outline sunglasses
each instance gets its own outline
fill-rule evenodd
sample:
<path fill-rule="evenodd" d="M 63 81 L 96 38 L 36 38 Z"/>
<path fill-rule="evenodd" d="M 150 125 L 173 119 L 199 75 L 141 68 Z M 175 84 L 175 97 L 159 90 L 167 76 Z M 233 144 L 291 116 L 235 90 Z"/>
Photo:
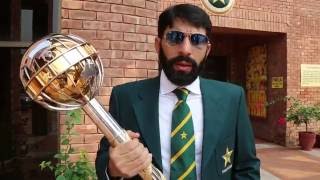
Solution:
<path fill-rule="evenodd" d="M 194 46 L 198 46 L 206 44 L 209 42 L 209 38 L 205 35 L 196 33 L 195 34 L 191 34 L 178 31 L 168 31 L 170 32 L 166 33 L 166 40 L 172 45 L 176 45 L 180 44 L 184 41 L 185 37 L 189 37 L 189 39 L 192 45 Z"/>

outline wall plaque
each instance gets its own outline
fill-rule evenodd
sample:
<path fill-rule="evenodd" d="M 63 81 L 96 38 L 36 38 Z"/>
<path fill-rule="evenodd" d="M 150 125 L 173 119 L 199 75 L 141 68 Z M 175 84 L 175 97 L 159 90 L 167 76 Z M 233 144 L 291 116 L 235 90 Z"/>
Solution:
<path fill-rule="evenodd" d="M 301 64 L 301 87 L 320 87 L 320 64 Z"/>
<path fill-rule="evenodd" d="M 272 88 L 275 89 L 279 89 L 283 88 L 283 77 L 281 76 L 279 77 L 272 77 Z"/>

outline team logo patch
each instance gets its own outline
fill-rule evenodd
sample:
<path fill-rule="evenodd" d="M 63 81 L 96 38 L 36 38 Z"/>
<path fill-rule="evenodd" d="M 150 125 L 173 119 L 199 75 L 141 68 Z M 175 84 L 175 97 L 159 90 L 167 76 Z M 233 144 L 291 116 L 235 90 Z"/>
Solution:
<path fill-rule="evenodd" d="M 230 151 L 228 147 L 227 146 L 226 151 L 225 153 L 222 157 L 224 161 L 224 169 L 222 170 L 222 174 L 223 174 L 228 171 L 228 170 L 232 168 L 232 157 L 233 151 L 231 148 Z"/>
<path fill-rule="evenodd" d="M 218 14 L 222 14 L 227 12 L 231 10 L 235 2 L 235 0 L 201 0 L 201 1 L 207 9 L 208 9 L 212 12 Z"/>

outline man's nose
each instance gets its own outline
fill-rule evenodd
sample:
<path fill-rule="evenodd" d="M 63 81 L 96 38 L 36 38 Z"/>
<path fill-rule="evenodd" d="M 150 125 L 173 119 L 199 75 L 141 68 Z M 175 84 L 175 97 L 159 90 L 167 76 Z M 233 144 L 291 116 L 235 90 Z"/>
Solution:
<path fill-rule="evenodd" d="M 192 52 L 192 43 L 191 45 L 190 41 L 188 37 L 185 37 L 182 43 L 179 45 L 178 50 L 179 55 L 185 56 L 189 56 Z"/>

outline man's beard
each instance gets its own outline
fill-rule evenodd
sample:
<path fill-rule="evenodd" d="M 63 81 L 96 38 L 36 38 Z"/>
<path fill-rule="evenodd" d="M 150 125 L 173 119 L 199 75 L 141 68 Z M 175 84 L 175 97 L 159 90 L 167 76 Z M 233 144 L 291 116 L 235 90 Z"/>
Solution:
<path fill-rule="evenodd" d="M 200 73 L 203 68 L 206 56 L 203 60 L 199 65 L 198 65 L 194 59 L 188 56 L 177 56 L 173 58 L 169 59 L 166 57 L 163 51 L 162 47 L 160 47 L 159 58 L 160 64 L 160 68 L 162 68 L 168 79 L 174 84 L 178 86 L 185 86 L 190 84 L 198 77 Z M 178 71 L 174 69 L 174 65 L 179 62 L 182 62 L 180 61 L 184 61 L 188 63 L 191 63 L 192 67 L 192 68 L 190 72 Z"/>

